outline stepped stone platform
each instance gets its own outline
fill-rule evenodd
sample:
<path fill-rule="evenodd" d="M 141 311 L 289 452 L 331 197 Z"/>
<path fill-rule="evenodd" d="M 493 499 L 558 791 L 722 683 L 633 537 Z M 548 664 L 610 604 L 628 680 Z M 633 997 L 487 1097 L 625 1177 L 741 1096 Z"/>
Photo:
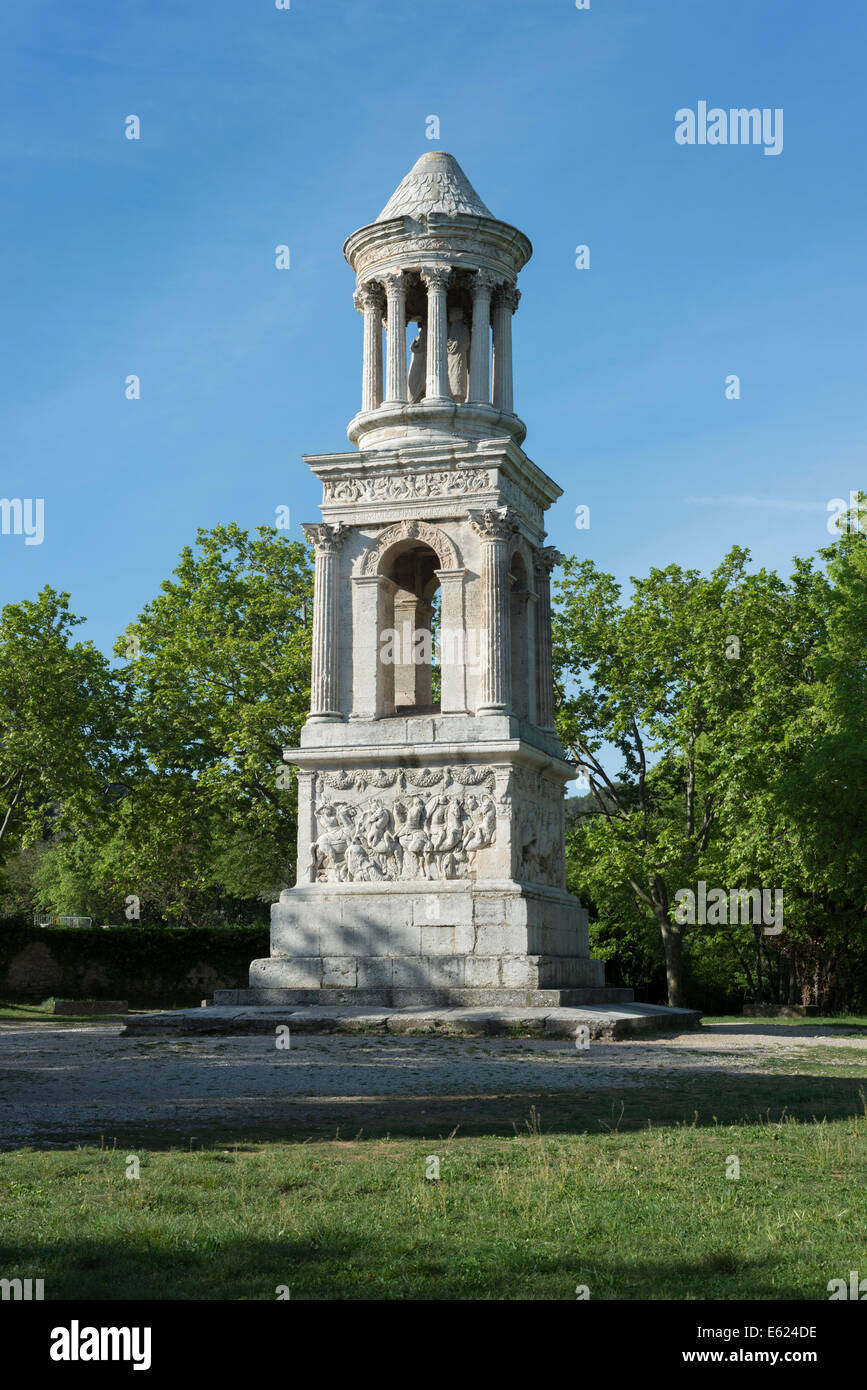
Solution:
<path fill-rule="evenodd" d="M 582 1027 L 587 1029 L 586 1038 L 615 1040 L 664 1031 L 682 1031 L 698 1026 L 702 1015 L 698 1011 L 626 1002 L 569 1007 L 558 1004 L 515 1004 L 510 1006 L 444 1007 L 419 1006 L 396 1009 L 360 1005 L 314 1004 L 299 1007 L 288 1001 L 282 1004 L 221 1003 L 206 1007 L 136 1016 L 122 1030 L 123 1035 L 180 1036 L 187 1034 L 273 1034 L 277 1026 L 288 1026 L 291 1032 L 424 1034 L 440 1036 L 494 1036 L 525 1035 L 575 1038 Z M 245 997 L 253 991 L 220 991 Z"/>
<path fill-rule="evenodd" d="M 500 1007 L 525 1006 L 548 1007 L 634 1003 L 634 994 L 631 988 L 597 986 L 533 988 L 523 986 L 471 987 L 426 984 L 401 987 L 336 987 L 304 988 L 269 986 L 257 986 L 235 990 L 215 990 L 213 1005 L 268 1006 L 276 1005 L 381 1006 L 397 1009 L 415 1007 Z"/>

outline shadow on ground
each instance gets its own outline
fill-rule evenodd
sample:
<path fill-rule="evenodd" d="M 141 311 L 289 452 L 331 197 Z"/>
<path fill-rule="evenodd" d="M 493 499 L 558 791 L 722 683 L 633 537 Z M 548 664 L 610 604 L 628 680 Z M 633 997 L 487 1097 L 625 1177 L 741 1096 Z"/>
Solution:
<path fill-rule="evenodd" d="M 311 1241 L 290 1238 L 222 1240 L 208 1248 L 206 1235 L 189 1249 L 159 1250 L 148 1244 L 136 1250 L 127 1242 L 85 1239 L 38 1249 L 0 1240 L 1 1268 L 45 1278 L 45 1300 L 189 1299 L 274 1300 L 281 1286 L 291 1299 L 346 1300 L 380 1298 L 407 1300 L 494 1299 L 575 1299 L 577 1284 L 587 1285 L 592 1299 L 716 1299 L 807 1300 L 828 1299 L 824 1282 L 806 1277 L 803 1284 L 781 1278 L 783 1261 L 768 1256 L 736 1261 L 727 1249 L 702 1261 L 612 1259 L 603 1242 L 583 1242 L 573 1251 L 544 1251 L 530 1242 L 505 1246 L 495 1241 L 473 1247 L 472 1258 L 463 1264 L 450 1239 L 422 1239 L 395 1232 L 376 1240 L 345 1231 Z"/>
<path fill-rule="evenodd" d="M 214 1101 L 191 1096 L 163 1107 L 153 1101 L 147 1114 L 129 1123 L 76 1122 L 68 1116 L 61 1127 L 46 1121 L 33 1125 L 25 1147 L 73 1147 L 80 1144 L 156 1149 L 166 1147 L 219 1147 L 258 1141 L 304 1142 L 309 1139 L 406 1137 L 440 1138 L 452 1133 L 505 1137 L 524 1132 L 533 1113 L 546 1134 L 629 1132 L 652 1126 L 708 1126 L 794 1120 L 813 1122 L 864 1115 L 866 1105 L 864 1076 L 729 1074 L 709 1067 L 699 1074 L 679 1074 L 626 1088 L 589 1088 L 585 1090 L 534 1090 L 458 1095 L 250 1098 Z M 0 1140 L 4 1151 L 25 1146 Z"/>

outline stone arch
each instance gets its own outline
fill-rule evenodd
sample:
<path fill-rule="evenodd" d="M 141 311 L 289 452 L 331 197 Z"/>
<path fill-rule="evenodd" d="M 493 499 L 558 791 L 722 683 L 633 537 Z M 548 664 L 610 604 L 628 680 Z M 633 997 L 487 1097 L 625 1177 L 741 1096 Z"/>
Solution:
<path fill-rule="evenodd" d="M 457 570 L 462 566 L 456 546 L 443 530 L 423 521 L 409 520 L 390 526 L 380 535 L 363 556 L 359 574 L 363 576 L 374 576 L 383 572 L 383 566 L 389 551 L 403 542 L 417 540 L 430 547 L 436 553 L 442 570 Z"/>

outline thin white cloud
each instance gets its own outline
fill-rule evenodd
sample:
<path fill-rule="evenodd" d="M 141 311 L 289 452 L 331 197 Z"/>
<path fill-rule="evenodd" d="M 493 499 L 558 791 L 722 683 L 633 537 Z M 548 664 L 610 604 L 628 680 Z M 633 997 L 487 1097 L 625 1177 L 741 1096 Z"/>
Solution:
<path fill-rule="evenodd" d="M 779 498 L 762 498 L 751 495 L 725 495 L 720 497 L 688 497 L 685 501 L 689 504 L 723 506 L 727 505 L 736 506 L 766 508 L 785 511 L 814 512 L 827 512 L 827 503 L 809 502 Z"/>

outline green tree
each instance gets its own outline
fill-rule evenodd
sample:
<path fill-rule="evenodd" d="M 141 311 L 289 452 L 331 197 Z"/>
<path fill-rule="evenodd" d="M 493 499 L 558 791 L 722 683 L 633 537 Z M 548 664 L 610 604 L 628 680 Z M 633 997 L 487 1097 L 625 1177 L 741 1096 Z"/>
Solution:
<path fill-rule="evenodd" d="M 108 660 L 89 642 L 73 642 L 70 635 L 83 620 L 69 612 L 69 595 L 45 587 L 36 599 L 8 605 L 0 611 L 0 857 L 43 836 L 51 829 L 56 835 L 99 814 L 105 786 L 124 773 L 124 750 L 117 731 L 122 728 L 126 689 L 125 676 L 111 671 Z"/>
<path fill-rule="evenodd" d="M 835 544 L 821 552 L 824 569 L 798 559 L 791 581 L 785 632 L 753 658 L 761 673 L 736 728 L 737 756 L 732 758 L 722 830 L 729 872 L 776 886 L 783 892 L 785 931 L 778 939 L 756 933 L 750 962 L 741 957 L 755 995 L 779 1002 L 817 1003 L 825 1007 L 847 1007 L 863 999 L 867 980 L 865 942 L 867 879 L 867 687 L 867 535 L 852 524 Z"/>
<path fill-rule="evenodd" d="M 117 654 L 128 657 L 133 696 L 130 730 L 137 770 L 122 810 L 123 860 L 118 875 L 130 893 L 152 892 L 166 912 L 181 920 L 193 920 L 205 900 L 221 893 L 235 898 L 277 893 L 291 878 L 296 836 L 296 788 L 282 759 L 282 749 L 296 743 L 309 706 L 310 633 L 307 614 L 312 611 L 312 570 L 307 547 L 274 528 L 260 528 L 253 535 L 231 524 L 197 532 L 197 550 L 185 547 L 173 576 L 115 645 Z"/>
<path fill-rule="evenodd" d="M 589 561 L 567 560 L 557 590 L 559 603 L 554 622 L 554 656 L 560 699 L 558 726 L 565 745 L 588 779 L 596 806 L 583 833 L 583 876 L 593 898 L 603 900 L 615 884 L 628 884 L 641 908 L 651 911 L 662 936 L 669 1004 L 685 1004 L 682 965 L 684 927 L 675 917 L 675 893 L 695 881 L 717 832 L 731 747 L 725 736 L 750 697 L 750 682 L 738 653 L 743 645 L 761 647 L 774 624 L 782 624 L 781 600 L 785 587 L 772 574 L 747 574 L 748 552 L 735 547 L 709 577 L 673 565 L 633 581 L 631 601 L 622 604 L 619 585 Z"/>

